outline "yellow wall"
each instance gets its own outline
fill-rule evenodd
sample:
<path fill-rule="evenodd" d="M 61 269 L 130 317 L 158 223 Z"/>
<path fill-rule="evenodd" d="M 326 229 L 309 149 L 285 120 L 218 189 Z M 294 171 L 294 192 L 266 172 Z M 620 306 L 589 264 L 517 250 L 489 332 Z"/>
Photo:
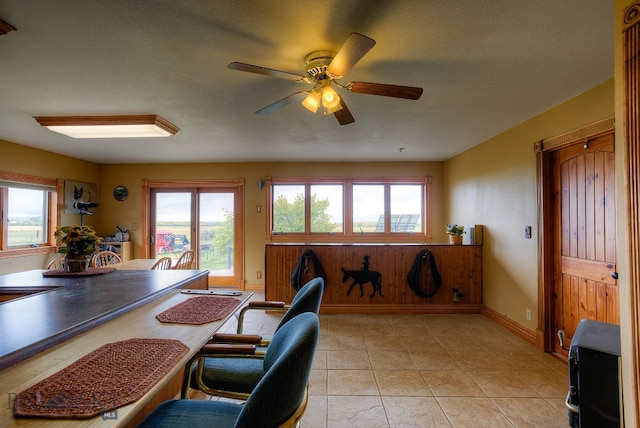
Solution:
<path fill-rule="evenodd" d="M 34 149 L 2 140 L 0 140 L 0 170 L 3 171 L 48 178 L 72 180 L 98 184 L 99 180 L 99 166 L 96 164 L 42 150 Z M 54 254 L 4 259 L 0 258 L 0 274 L 16 272 L 32 269 L 41 269 L 45 267 L 50 259 L 55 258 Z M 77 224 L 81 221 L 79 215 L 71 214 L 63 214 L 62 219 L 63 224 Z M 95 219 L 85 216 L 85 224 L 95 225 Z"/>
<path fill-rule="evenodd" d="M 535 332 L 537 324 L 537 217 L 535 156 L 533 148 L 535 142 L 562 134 L 599 120 L 613 116 L 614 110 L 614 91 L 613 80 L 609 80 L 558 106 L 526 121 L 445 162 L 444 173 L 445 216 L 447 222 L 484 225 L 483 276 L 484 284 L 484 304 L 531 330 Z M 532 239 L 524 239 L 524 226 L 532 226 Z M 526 321 L 526 309 L 532 309 L 532 321 Z"/>
<path fill-rule="evenodd" d="M 444 241 L 444 235 L 439 225 L 443 225 L 442 162 L 408 162 L 406 163 L 231 163 L 209 164 L 144 164 L 102 165 L 100 176 L 100 203 L 99 232 L 109 235 L 116 232 L 116 225 L 133 229 L 133 225 L 142 223 L 141 183 L 143 179 L 155 180 L 204 179 L 245 179 L 245 278 L 249 286 L 263 285 L 265 280 L 256 278 L 256 271 L 264 272 L 265 212 L 257 213 L 256 206 L 266 207 L 266 191 L 258 189 L 258 180 L 266 177 L 307 176 L 343 176 L 347 177 L 382 176 L 429 176 L 433 177 L 432 190 L 432 221 L 435 241 Z M 129 191 L 129 196 L 124 202 L 115 201 L 112 195 L 113 187 L 123 184 Z M 141 254 L 142 241 L 140 232 L 131 231 L 131 238 L 134 244 L 134 258 Z"/>

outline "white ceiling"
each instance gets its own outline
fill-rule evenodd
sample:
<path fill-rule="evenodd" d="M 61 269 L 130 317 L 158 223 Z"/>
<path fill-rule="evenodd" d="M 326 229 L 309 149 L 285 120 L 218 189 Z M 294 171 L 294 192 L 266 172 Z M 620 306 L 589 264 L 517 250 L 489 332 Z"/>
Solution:
<path fill-rule="evenodd" d="M 362 161 L 445 160 L 612 77 L 613 73 L 613 2 L 600 0 L 304 0 L 0 0 L 0 17 L 18 29 L 0 37 L 0 139 L 100 163 L 227 162 L 240 161 Z M 341 127 L 334 117 L 311 113 L 296 103 L 267 116 L 255 115 L 255 111 L 310 85 L 226 69 L 235 60 L 304 75 L 303 57 L 312 50 L 337 50 L 350 32 L 361 32 L 378 42 L 343 79 L 423 87 L 424 93 L 418 102 L 339 91 L 357 122 Z M 40 128 L 33 115 L 110 115 L 115 114 L 158 114 L 181 128 L 176 136 L 161 139 L 77 140 Z"/>

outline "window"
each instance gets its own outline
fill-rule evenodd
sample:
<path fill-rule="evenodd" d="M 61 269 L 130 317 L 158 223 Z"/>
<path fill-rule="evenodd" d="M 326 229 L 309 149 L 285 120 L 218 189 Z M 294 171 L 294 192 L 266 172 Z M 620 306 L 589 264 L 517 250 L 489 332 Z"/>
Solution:
<path fill-rule="evenodd" d="M 298 185 L 283 185 L 274 187 L 273 192 L 274 196 L 273 203 L 273 223 L 272 230 L 276 233 L 287 233 L 291 232 L 304 233 L 305 229 L 305 190 L 304 186 Z"/>
<path fill-rule="evenodd" d="M 343 207 L 343 185 L 332 185 L 310 185 L 310 221 L 311 233 L 342 233 L 343 229 L 343 220 L 344 216 Z"/>
<path fill-rule="evenodd" d="M 268 215 L 268 241 L 276 242 L 429 242 L 431 238 L 429 197 L 431 177 L 412 177 L 410 178 L 370 178 L 364 179 L 270 178 L 266 180 L 269 209 Z"/>
<path fill-rule="evenodd" d="M 0 172 L 0 209 L 2 221 L 0 227 L 0 257 L 9 257 L 55 251 L 55 243 L 52 234 L 56 224 L 60 222 L 57 207 L 57 194 L 63 183 L 58 184 L 56 180 L 10 173 Z"/>
<path fill-rule="evenodd" d="M 408 185 L 400 184 L 398 185 L 390 185 L 390 228 L 391 232 L 401 232 L 420 233 L 422 229 L 421 212 L 423 188 L 419 185 Z"/>
<path fill-rule="evenodd" d="M 7 222 L 7 243 L 8 247 L 41 245 L 47 243 L 48 227 L 48 192 L 41 190 L 24 189 L 8 187 Z"/>
<path fill-rule="evenodd" d="M 384 199 L 385 189 L 384 185 L 376 184 L 357 184 L 353 186 L 353 201 L 352 205 L 353 221 L 353 233 L 372 233 L 385 232 L 384 223 L 385 225 L 385 203 Z"/>

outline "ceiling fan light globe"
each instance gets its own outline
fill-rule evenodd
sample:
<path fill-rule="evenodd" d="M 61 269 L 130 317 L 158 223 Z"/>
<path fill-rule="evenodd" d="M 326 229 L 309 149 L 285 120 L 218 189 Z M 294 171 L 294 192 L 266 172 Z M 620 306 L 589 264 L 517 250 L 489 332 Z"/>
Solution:
<path fill-rule="evenodd" d="M 314 90 L 302 101 L 302 105 L 310 111 L 314 113 L 318 111 L 317 110 L 319 106 L 321 101 L 321 97 L 319 93 L 318 92 Z"/>
<path fill-rule="evenodd" d="M 333 109 L 340 105 L 340 98 L 334 89 L 329 86 L 323 87 L 322 98 L 322 103 L 325 109 L 330 110 L 328 109 Z M 337 110 L 333 110 L 335 111 L 339 110 L 339 107 Z"/>

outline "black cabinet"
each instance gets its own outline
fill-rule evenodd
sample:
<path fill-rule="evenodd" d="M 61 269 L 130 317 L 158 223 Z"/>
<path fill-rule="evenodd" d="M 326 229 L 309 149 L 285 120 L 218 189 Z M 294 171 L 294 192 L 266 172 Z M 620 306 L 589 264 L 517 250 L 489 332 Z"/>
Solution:
<path fill-rule="evenodd" d="M 581 321 L 572 340 L 569 355 L 569 392 L 567 398 L 567 405 L 569 409 L 569 425 L 573 428 L 598 428 L 619 427 L 623 426 L 621 369 L 620 360 L 621 351 L 619 326 L 586 319 Z"/>

